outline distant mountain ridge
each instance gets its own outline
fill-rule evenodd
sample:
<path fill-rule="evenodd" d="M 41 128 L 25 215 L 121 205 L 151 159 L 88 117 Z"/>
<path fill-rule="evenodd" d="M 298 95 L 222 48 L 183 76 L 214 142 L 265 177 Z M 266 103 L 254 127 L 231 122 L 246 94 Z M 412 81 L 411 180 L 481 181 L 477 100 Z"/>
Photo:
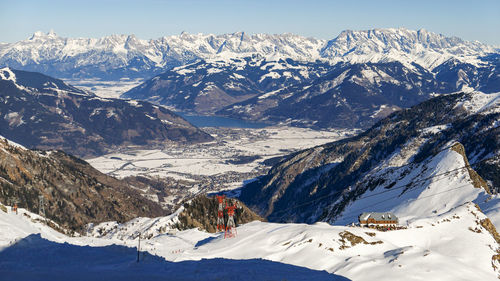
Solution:
<path fill-rule="evenodd" d="M 14 70 L 3 67 L 0 71 L 0 134 L 9 139 L 30 148 L 49 149 L 59 149 L 78 156 L 98 155 L 121 145 L 148 145 L 161 144 L 167 142 L 181 142 L 194 143 L 212 141 L 211 136 L 195 127 L 181 117 L 163 107 L 140 101 L 131 101 L 115 99 L 104 99 L 66 84 L 60 80 L 38 73 Z"/>
<path fill-rule="evenodd" d="M 331 68 L 330 64 L 317 62 L 300 62 L 289 59 L 282 59 L 275 61 L 267 60 L 261 56 L 240 58 L 233 58 L 226 61 L 198 61 L 194 63 L 178 67 L 165 72 L 124 93 L 121 97 L 149 101 L 154 103 L 161 104 L 174 108 L 178 111 L 212 114 L 226 107 L 275 90 L 301 83 L 310 82 L 324 74 Z"/>
<path fill-rule="evenodd" d="M 475 90 L 487 93 L 500 92 L 500 55 L 493 54 L 478 58 L 481 62 L 479 66 L 454 59 L 448 60 L 431 70 L 414 63 L 409 64 L 398 61 L 370 63 L 338 63 L 334 65 L 320 62 L 302 62 L 290 59 L 269 60 L 260 56 L 215 61 L 205 60 L 177 67 L 146 81 L 142 84 L 124 93 L 122 97 L 149 101 L 154 103 L 161 104 L 178 111 L 219 115 L 238 119 L 319 128 L 368 128 L 377 121 L 396 110 L 413 106 L 436 95 Z"/>
<path fill-rule="evenodd" d="M 226 60 L 226 59 L 259 55 L 272 60 L 290 58 L 295 60 L 312 62 L 322 60 L 334 64 L 338 62 L 348 62 L 352 63 L 400 61 L 405 64 L 415 62 L 424 67 L 430 69 L 452 58 L 464 62 L 479 64 L 476 57 L 499 52 L 493 47 L 477 42 L 468 42 L 455 37 L 448 37 L 421 29 L 417 31 L 400 28 L 389 28 L 358 31 L 345 30 L 334 39 L 328 40 L 316 39 L 290 34 L 271 35 L 267 34 L 248 35 L 243 32 L 218 35 L 191 34 L 183 33 L 179 35 L 167 36 L 154 40 L 143 40 L 131 35 L 113 35 L 97 39 L 89 38 L 62 38 L 52 32 L 46 33 L 36 32 L 28 39 L 14 43 L 0 43 L 0 66 L 8 66 L 13 68 L 40 72 L 62 78 L 97 78 L 108 80 L 130 77 L 148 78 L 172 68 L 202 59 Z"/>

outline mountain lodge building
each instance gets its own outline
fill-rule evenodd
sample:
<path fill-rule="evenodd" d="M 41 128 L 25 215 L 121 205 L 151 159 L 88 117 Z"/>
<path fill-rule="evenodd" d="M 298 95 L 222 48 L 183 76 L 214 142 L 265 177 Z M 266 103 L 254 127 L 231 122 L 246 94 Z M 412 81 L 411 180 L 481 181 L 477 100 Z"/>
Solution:
<path fill-rule="evenodd" d="M 360 226 L 361 225 L 366 225 L 371 226 L 369 225 L 390 226 L 397 226 L 399 221 L 399 219 L 392 213 L 387 213 L 367 212 L 363 212 L 359 217 Z"/>

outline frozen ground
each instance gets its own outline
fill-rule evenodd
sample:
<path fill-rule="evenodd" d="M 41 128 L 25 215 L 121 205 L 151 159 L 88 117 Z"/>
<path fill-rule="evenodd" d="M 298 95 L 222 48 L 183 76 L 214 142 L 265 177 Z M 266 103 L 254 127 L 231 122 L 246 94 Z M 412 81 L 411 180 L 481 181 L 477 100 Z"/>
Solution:
<path fill-rule="evenodd" d="M 127 79 L 123 79 L 118 81 L 107 81 L 96 79 L 88 79 L 84 80 L 80 79 L 66 79 L 65 82 L 69 84 L 77 87 L 94 93 L 100 97 L 107 98 L 119 98 L 120 95 L 136 86 L 140 85 L 143 81 L 143 79 Z"/>

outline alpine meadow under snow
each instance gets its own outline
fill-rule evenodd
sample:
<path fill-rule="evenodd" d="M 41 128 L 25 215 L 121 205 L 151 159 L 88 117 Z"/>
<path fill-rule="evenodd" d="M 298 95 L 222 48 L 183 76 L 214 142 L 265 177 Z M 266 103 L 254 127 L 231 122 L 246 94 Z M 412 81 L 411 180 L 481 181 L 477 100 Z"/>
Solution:
<path fill-rule="evenodd" d="M 491 46 L 422 30 L 388 28 L 358 31 L 346 30 L 330 41 L 291 34 L 183 34 L 146 40 L 130 35 L 115 35 L 99 38 L 63 38 L 53 33 L 35 32 L 28 40 L 0 44 L 0 279 L 31 280 L 439 280 L 498 280 L 500 276 L 500 187 L 500 49 Z M 360 213 L 390 213 L 398 222 L 368 226 L 360 222 Z M 219 218 L 227 224 L 233 216 L 234 211 L 235 238 L 216 231 Z M 255 127 L 226 127 L 221 120 L 229 120 L 259 125 Z M 197 117 L 218 119 L 216 126 L 195 123 Z M 225 195 L 225 205 L 220 205 L 214 195 Z"/>

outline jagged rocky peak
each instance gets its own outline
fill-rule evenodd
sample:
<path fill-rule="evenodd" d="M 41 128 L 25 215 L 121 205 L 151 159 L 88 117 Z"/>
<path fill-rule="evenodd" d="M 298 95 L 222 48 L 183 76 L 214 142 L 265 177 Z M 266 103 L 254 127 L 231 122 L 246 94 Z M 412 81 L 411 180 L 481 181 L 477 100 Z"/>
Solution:
<path fill-rule="evenodd" d="M 327 45 L 323 50 L 323 56 L 347 55 L 352 56 L 352 54 L 362 55 L 375 54 L 387 54 L 391 52 L 416 53 L 414 54 L 429 52 L 448 53 L 456 55 L 473 55 L 478 52 L 482 54 L 495 51 L 493 47 L 477 42 L 471 42 L 465 41 L 457 37 L 449 37 L 422 29 L 416 31 L 403 28 L 389 28 L 387 29 L 376 29 L 356 31 L 348 30 L 341 32 L 338 37 L 329 41 Z"/>
<path fill-rule="evenodd" d="M 351 30 L 346 30 L 341 32 L 338 37 L 332 40 L 340 43 L 341 42 L 349 46 L 349 44 L 354 44 L 360 41 L 371 41 L 379 43 L 383 42 L 386 45 L 392 45 L 396 47 L 395 43 L 406 44 L 413 43 L 413 44 L 417 43 L 421 44 L 425 47 L 436 48 L 448 48 L 458 44 L 467 43 L 458 37 L 447 37 L 444 35 L 428 31 L 424 29 L 416 30 L 410 30 L 406 28 L 387 28 L 385 29 L 375 29 L 355 31 Z"/>

